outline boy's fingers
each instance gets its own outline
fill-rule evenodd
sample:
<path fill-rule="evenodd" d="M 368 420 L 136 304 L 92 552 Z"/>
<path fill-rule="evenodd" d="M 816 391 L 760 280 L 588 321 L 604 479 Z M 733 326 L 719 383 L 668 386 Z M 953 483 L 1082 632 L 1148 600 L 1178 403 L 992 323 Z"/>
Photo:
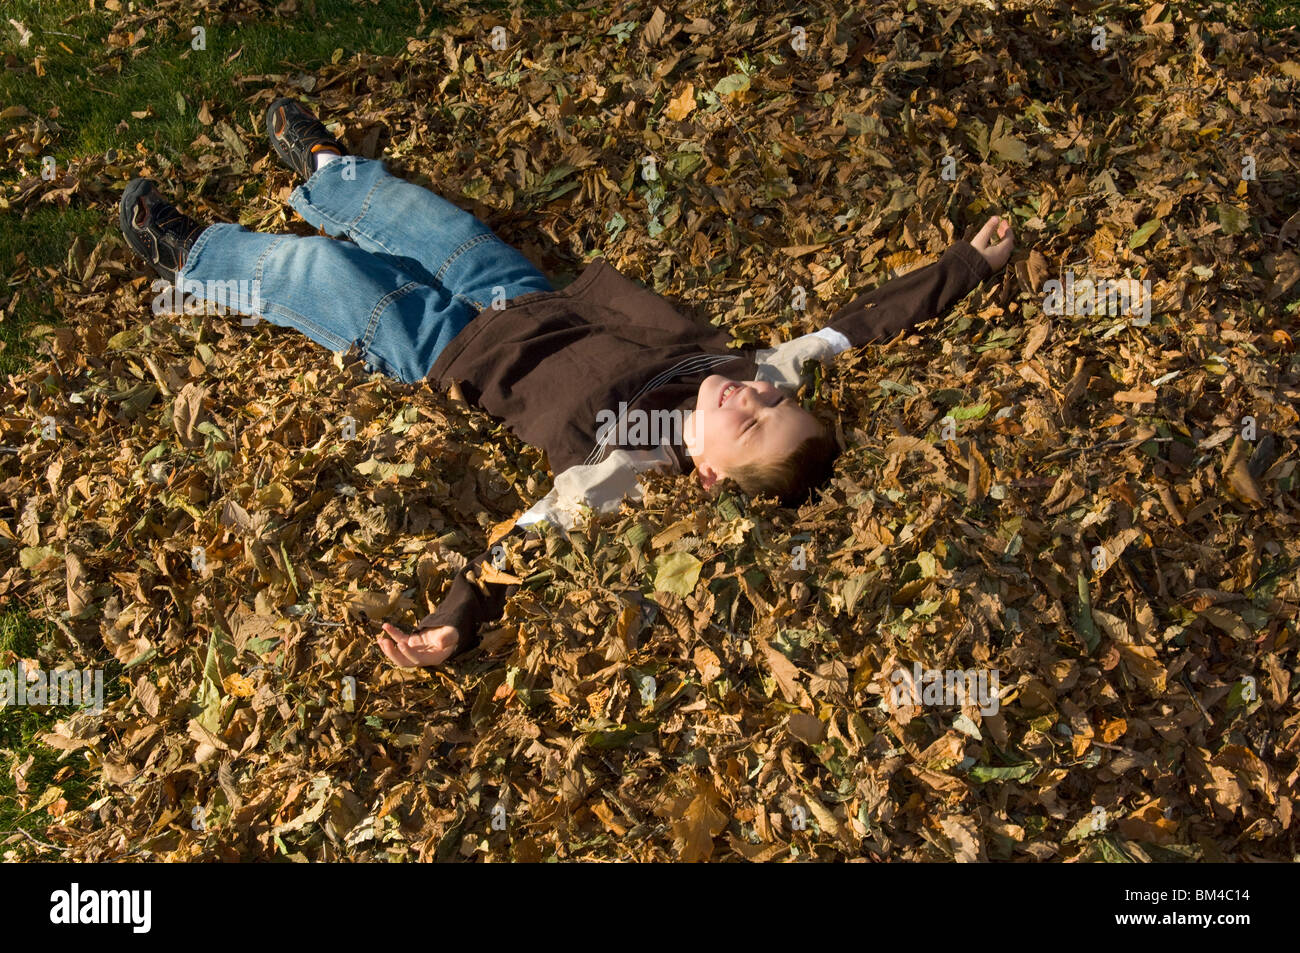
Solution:
<path fill-rule="evenodd" d="M 400 666 L 408 666 L 417 667 L 425 663 L 419 660 L 414 637 L 408 635 L 401 630 L 390 624 L 384 624 L 384 630 L 397 638 L 386 639 L 382 637 L 378 639 L 381 649 L 388 658 Z"/>
<path fill-rule="evenodd" d="M 997 217 L 991 217 L 983 226 L 977 234 L 972 243 L 978 246 L 988 246 L 998 222 Z"/>
<path fill-rule="evenodd" d="M 444 631 L 434 631 L 412 636 L 409 645 L 430 649 L 440 649 L 445 647 L 450 639 L 450 632 Z"/>
<path fill-rule="evenodd" d="M 379 642 L 381 650 L 387 659 L 391 662 L 399 666 L 404 666 L 405 662 L 396 653 L 396 645 L 390 640 L 380 639 Z"/>
<path fill-rule="evenodd" d="M 379 643 L 381 649 L 390 660 L 400 667 L 415 667 L 420 664 L 411 658 L 397 643 L 390 639 L 380 638 Z"/>

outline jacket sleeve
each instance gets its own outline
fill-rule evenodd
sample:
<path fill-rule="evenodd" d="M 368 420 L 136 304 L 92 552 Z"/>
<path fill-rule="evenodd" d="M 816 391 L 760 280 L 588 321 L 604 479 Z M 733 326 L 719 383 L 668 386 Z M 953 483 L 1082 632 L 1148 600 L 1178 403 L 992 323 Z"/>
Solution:
<path fill-rule="evenodd" d="M 478 578 L 485 563 L 493 558 L 496 545 L 504 545 L 508 540 L 504 538 L 493 547 L 471 560 L 457 573 L 448 592 L 435 610 L 417 624 L 419 629 L 448 625 L 457 628 L 458 642 L 452 658 L 460 655 L 480 644 L 479 631 L 481 626 L 500 617 L 508 598 L 517 591 L 519 585 L 488 582 Z M 506 537 L 522 538 L 526 535 L 517 524 Z"/>
<path fill-rule="evenodd" d="M 992 273 L 992 268 L 978 251 L 966 240 L 952 244 L 937 261 L 897 277 L 868 292 L 859 295 L 832 315 L 828 327 L 842 334 L 852 347 L 879 340 L 886 340 L 924 320 L 942 316 Z"/>
<path fill-rule="evenodd" d="M 519 517 L 509 534 L 501 540 L 538 538 L 540 534 L 534 526 L 544 520 L 563 529 L 573 527 L 587 510 L 601 512 L 616 509 L 623 499 L 641 495 L 637 475 L 645 470 L 675 466 L 675 461 L 665 446 L 642 451 L 614 450 L 597 464 L 571 466 L 558 475 L 550 492 Z M 490 549 L 471 560 L 458 574 L 438 608 L 419 622 L 418 628 L 452 625 L 458 630 L 459 642 L 451 657 L 456 657 L 479 645 L 479 627 L 500 618 L 507 600 L 518 590 L 518 584 L 494 583 L 477 579 L 484 563 L 493 557 Z"/>
<path fill-rule="evenodd" d="M 902 275 L 856 297 L 832 315 L 826 327 L 770 348 L 756 351 L 754 356 L 759 368 L 757 377 L 779 386 L 798 388 L 803 363 L 809 359 L 828 360 L 845 350 L 877 340 L 886 340 L 924 320 L 942 316 L 992 273 L 992 269 L 978 251 L 964 239 L 951 245 L 937 261 Z"/>

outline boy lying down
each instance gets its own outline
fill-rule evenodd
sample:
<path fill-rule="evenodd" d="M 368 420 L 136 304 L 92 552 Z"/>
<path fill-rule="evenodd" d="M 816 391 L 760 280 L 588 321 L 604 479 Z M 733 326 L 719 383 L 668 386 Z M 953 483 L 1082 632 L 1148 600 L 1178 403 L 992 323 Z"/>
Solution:
<path fill-rule="evenodd" d="M 799 502 L 828 476 L 839 447 L 826 426 L 794 401 L 805 360 L 828 360 L 851 348 L 892 337 L 929 318 L 940 317 L 1008 261 L 1014 242 L 1008 221 L 992 216 L 971 241 L 957 241 L 936 261 L 860 295 L 833 314 L 825 328 L 767 349 L 729 349 L 729 332 L 693 321 L 598 257 L 568 287 L 557 291 L 528 260 L 478 219 L 427 189 L 388 174 L 381 161 L 351 156 L 314 116 L 290 99 L 278 99 L 266 111 L 267 134 L 278 155 L 305 180 L 290 194 L 290 206 L 331 237 L 265 234 L 222 223 L 205 226 L 166 202 L 149 179 L 133 179 L 123 194 L 119 223 L 131 247 L 161 276 L 198 299 L 252 281 L 256 309 L 238 309 L 300 331 L 332 351 L 358 347 L 368 367 L 409 383 L 427 379 L 441 388 L 458 381 L 465 398 L 506 423 L 523 441 L 544 449 L 555 476 L 552 490 L 517 519 L 510 534 L 527 535 L 540 520 L 571 528 L 587 506 L 599 513 L 641 496 L 638 474 L 653 468 L 695 474 L 705 488 L 730 477 L 748 494 L 771 494 L 787 505 Z M 409 633 L 387 623 L 377 641 L 385 655 L 399 666 L 435 666 L 478 645 L 479 627 L 498 617 L 516 587 L 478 578 L 491 549 L 462 568 L 439 606 Z M 645 428 L 611 425 L 613 415 L 651 415 L 679 411 L 683 439 L 632 442 Z"/>

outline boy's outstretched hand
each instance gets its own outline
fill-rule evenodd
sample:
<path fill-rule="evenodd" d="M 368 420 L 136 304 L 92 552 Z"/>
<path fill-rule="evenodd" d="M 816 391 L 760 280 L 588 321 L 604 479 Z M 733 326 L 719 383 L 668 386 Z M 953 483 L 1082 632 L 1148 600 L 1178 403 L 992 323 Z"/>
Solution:
<path fill-rule="evenodd" d="M 418 629 L 409 635 L 392 624 L 385 623 L 381 628 L 390 638 L 378 637 L 380 648 L 388 658 L 400 667 L 417 667 L 439 664 L 452 655 L 459 641 L 459 633 L 454 626 L 442 626 Z"/>
<path fill-rule="evenodd" d="M 1008 260 L 1014 247 L 1014 238 L 1009 221 L 993 215 L 984 225 L 970 244 L 983 256 L 994 272 L 1004 267 Z"/>

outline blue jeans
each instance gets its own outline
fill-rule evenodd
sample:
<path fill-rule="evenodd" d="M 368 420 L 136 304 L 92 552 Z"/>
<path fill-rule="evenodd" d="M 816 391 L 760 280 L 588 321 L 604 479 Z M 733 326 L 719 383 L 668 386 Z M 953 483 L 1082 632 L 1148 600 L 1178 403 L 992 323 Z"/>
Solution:
<path fill-rule="evenodd" d="M 177 285 L 194 300 L 216 301 L 221 292 L 203 292 L 236 281 L 253 290 L 242 306 L 228 300 L 218 302 L 296 329 L 333 352 L 357 346 L 369 368 L 410 383 L 424 378 L 449 342 L 486 306 L 502 307 L 510 299 L 529 292 L 554 290 L 545 275 L 477 218 L 427 189 L 389 174 L 381 161 L 349 156 L 332 161 L 292 192 L 289 203 L 307 222 L 333 237 L 256 233 L 234 224 L 216 224 L 204 229 L 192 247 Z"/>

